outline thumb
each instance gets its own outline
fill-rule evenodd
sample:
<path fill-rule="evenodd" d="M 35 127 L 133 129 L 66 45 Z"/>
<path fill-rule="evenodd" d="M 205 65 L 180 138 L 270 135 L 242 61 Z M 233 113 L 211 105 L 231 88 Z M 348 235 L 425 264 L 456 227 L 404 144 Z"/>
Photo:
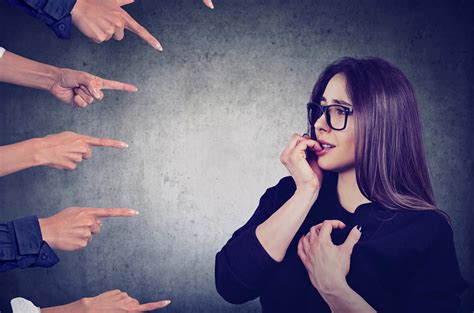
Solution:
<path fill-rule="evenodd" d="M 350 255 L 352 254 L 353 248 L 357 243 L 361 237 L 361 229 L 363 228 L 357 225 L 351 230 L 346 240 L 342 245 L 342 249 Z"/>

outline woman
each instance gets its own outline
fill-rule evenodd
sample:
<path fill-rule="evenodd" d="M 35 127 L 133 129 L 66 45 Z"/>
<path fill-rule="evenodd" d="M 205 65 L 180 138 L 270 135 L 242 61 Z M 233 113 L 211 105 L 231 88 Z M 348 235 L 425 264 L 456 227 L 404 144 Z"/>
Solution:
<path fill-rule="evenodd" d="M 215 272 L 217 290 L 226 301 L 239 304 L 259 297 L 264 312 L 457 312 L 461 293 L 468 287 L 460 274 L 453 241 L 453 235 L 447 215 L 436 207 L 423 150 L 420 121 L 414 93 L 410 84 L 402 72 L 386 61 L 376 58 L 360 59 L 344 58 L 327 67 L 316 82 L 308 108 L 309 129 L 312 136 L 294 134 L 280 158 L 292 177 L 282 178 L 276 186 L 269 188 L 261 198 L 257 210 L 247 223 L 237 231 L 217 255 Z"/>

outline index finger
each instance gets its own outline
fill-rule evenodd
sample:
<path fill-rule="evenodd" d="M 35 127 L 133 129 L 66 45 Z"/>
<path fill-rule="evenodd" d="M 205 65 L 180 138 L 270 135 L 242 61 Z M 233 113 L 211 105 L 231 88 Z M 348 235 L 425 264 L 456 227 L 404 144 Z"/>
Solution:
<path fill-rule="evenodd" d="M 155 49 L 161 51 L 163 50 L 161 45 L 157 39 L 152 35 L 142 26 L 131 17 L 128 13 L 124 11 L 125 17 L 125 28 L 133 32 L 143 39 L 144 40 Z"/>
<path fill-rule="evenodd" d="M 346 225 L 342 222 L 338 220 L 325 220 L 322 225 L 319 233 L 319 237 L 324 240 L 329 239 L 332 231 L 335 228 L 343 229 L 345 226 Z"/>
<path fill-rule="evenodd" d="M 95 146 L 109 147 L 118 148 L 127 148 L 128 146 L 129 145 L 124 142 L 107 138 L 99 138 L 88 136 L 84 136 L 84 141 L 89 144 Z"/>
<path fill-rule="evenodd" d="M 145 304 L 137 305 L 133 307 L 132 306 L 132 310 L 139 311 L 141 312 L 150 311 L 166 307 L 168 305 L 172 302 L 168 300 L 164 300 L 162 301 L 149 303 Z"/>
<path fill-rule="evenodd" d="M 120 90 L 123 91 L 131 92 L 135 92 L 139 89 L 134 85 L 125 83 L 117 81 L 109 80 L 105 79 L 101 79 L 101 85 L 100 89 Z"/>
<path fill-rule="evenodd" d="M 127 208 L 88 208 L 88 212 L 96 217 L 100 218 L 109 217 L 128 217 L 135 216 L 139 214 L 139 212 L 133 209 Z"/>
<path fill-rule="evenodd" d="M 208 8 L 213 9 L 214 9 L 214 4 L 213 6 L 212 0 L 203 0 L 204 3 Z"/>

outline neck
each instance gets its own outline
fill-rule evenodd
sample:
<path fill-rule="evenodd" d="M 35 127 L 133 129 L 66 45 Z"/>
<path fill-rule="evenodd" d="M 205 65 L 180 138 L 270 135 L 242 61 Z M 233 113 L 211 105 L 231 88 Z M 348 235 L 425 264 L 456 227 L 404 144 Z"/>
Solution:
<path fill-rule="evenodd" d="M 354 213 L 358 206 L 362 204 L 371 202 L 365 197 L 364 197 L 359 188 L 357 183 L 356 176 L 355 167 L 346 171 L 339 173 L 338 177 L 337 188 L 337 192 L 340 204 L 344 208 L 349 212 Z"/>

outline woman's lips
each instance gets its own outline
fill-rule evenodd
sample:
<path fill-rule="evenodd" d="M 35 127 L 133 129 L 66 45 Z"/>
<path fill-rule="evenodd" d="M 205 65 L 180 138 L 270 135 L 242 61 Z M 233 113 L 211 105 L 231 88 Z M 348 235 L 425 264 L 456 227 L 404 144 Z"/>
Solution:
<path fill-rule="evenodd" d="M 315 151 L 315 154 L 319 157 L 324 155 L 330 150 L 334 148 L 334 146 L 330 146 L 332 147 L 325 147 L 321 150 L 319 150 Z"/>

